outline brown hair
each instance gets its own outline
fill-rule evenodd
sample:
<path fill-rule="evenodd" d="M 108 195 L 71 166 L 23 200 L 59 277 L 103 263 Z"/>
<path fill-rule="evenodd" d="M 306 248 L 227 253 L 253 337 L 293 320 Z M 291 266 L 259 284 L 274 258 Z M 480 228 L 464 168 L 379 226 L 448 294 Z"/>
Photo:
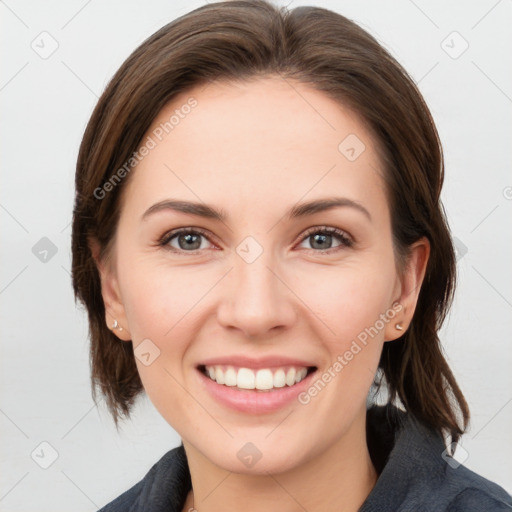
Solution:
<path fill-rule="evenodd" d="M 452 302 L 455 284 L 455 255 L 440 196 L 444 175 L 443 155 L 437 131 L 430 113 L 414 82 L 390 54 L 370 35 L 353 22 L 335 12 L 315 7 L 279 8 L 262 0 L 239 0 L 205 5 L 167 24 L 139 46 L 122 65 L 104 91 L 87 125 L 79 151 L 76 173 L 76 193 L 72 232 L 72 278 L 75 295 L 88 309 L 91 344 L 90 352 L 92 391 L 95 402 L 97 387 L 102 392 L 117 427 L 119 416 L 128 416 L 135 398 L 143 389 L 136 366 L 131 343 L 123 343 L 107 328 L 99 274 L 88 244 L 90 236 L 99 242 L 102 258 L 108 256 L 119 219 L 121 193 L 129 179 L 129 175 L 98 200 L 97 192 L 131 157 L 159 111 L 177 94 L 209 80 L 245 80 L 270 75 L 297 80 L 325 93 L 356 112 L 373 133 L 383 163 L 397 264 L 402 267 L 411 244 L 424 235 L 429 239 L 431 250 L 425 277 L 411 324 L 399 342 L 385 343 L 379 366 L 393 404 L 400 400 L 410 413 L 442 434 L 448 432 L 455 444 L 468 426 L 469 416 L 468 406 L 444 357 L 437 333 Z"/>

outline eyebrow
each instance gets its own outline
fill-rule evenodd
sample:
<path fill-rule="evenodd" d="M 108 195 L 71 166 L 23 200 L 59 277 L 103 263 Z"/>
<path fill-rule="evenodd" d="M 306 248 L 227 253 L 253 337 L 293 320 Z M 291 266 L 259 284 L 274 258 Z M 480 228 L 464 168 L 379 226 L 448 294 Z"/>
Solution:
<path fill-rule="evenodd" d="M 224 210 L 213 207 L 204 203 L 193 202 L 178 200 L 168 199 L 159 202 L 151 206 L 142 216 L 142 220 L 146 220 L 151 215 L 161 211 L 169 210 L 224 222 L 227 220 L 227 215 Z M 363 205 L 358 202 L 348 198 L 338 197 L 319 199 L 295 205 L 284 214 L 290 220 L 297 218 L 301 218 L 306 216 L 340 207 L 349 207 L 363 213 L 371 222 L 372 218 L 369 212 Z"/>

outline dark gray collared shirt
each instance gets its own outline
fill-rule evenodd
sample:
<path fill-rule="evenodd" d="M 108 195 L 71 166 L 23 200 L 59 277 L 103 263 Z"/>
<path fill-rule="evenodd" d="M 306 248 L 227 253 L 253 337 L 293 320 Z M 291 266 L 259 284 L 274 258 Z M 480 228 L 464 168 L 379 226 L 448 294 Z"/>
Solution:
<path fill-rule="evenodd" d="M 440 435 L 393 406 L 373 406 L 367 412 L 367 437 L 370 454 L 379 475 L 376 484 L 358 512 L 512 512 L 512 498 L 503 488 L 468 469 L 449 456 Z M 190 474 L 184 447 L 180 445 L 166 453 L 158 462 L 154 464 L 142 480 L 102 508 L 99 512 L 181 512 L 191 485 Z"/>

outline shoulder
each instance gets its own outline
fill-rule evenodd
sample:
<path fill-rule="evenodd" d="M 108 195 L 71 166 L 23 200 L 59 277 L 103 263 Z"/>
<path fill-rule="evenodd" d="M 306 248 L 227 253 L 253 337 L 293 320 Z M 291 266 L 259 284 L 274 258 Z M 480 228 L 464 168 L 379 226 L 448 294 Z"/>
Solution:
<path fill-rule="evenodd" d="M 135 485 L 101 508 L 98 512 L 115 512 L 128 511 L 132 510 L 132 506 L 136 501 L 140 495 L 140 491 L 143 485 L 143 481 L 142 480 Z"/>
<path fill-rule="evenodd" d="M 468 488 L 461 492 L 450 505 L 446 512 L 480 512 L 485 510 L 487 512 L 508 512 L 512 510 L 512 503 L 509 501 L 504 501 L 498 498 L 491 496 L 485 492 L 483 492 L 479 489 Z"/>
<path fill-rule="evenodd" d="M 409 427 L 409 448 L 415 447 L 417 456 L 412 456 L 412 465 L 418 468 L 417 475 L 418 479 L 414 486 L 418 495 L 423 494 L 424 503 L 436 504 L 431 510 L 451 512 L 492 512 L 507 511 L 512 512 L 512 498 L 503 487 L 470 469 L 450 456 L 442 438 L 427 426 L 420 426 L 416 423 L 415 428 Z"/>
<path fill-rule="evenodd" d="M 441 435 L 429 427 L 416 420 L 413 416 L 393 410 L 379 409 L 372 412 L 368 417 L 368 432 L 372 436 L 368 444 L 375 466 L 380 474 L 375 485 L 359 512 L 460 512 L 491 512 L 512 511 L 512 497 L 500 486 L 469 469 L 449 455 Z"/>
<path fill-rule="evenodd" d="M 491 512 L 512 511 L 512 497 L 502 487 L 465 467 L 461 465 L 455 468 L 451 467 L 447 468 L 447 477 L 446 485 L 454 490 L 454 495 L 447 507 L 447 512 L 478 512 L 482 511 Z"/>
<path fill-rule="evenodd" d="M 177 510 L 181 511 L 181 507 L 191 486 L 189 470 L 183 444 L 166 453 L 155 463 L 141 480 L 116 498 L 101 508 L 98 512 L 136 512 L 149 509 L 155 512 L 163 511 L 170 512 Z"/>

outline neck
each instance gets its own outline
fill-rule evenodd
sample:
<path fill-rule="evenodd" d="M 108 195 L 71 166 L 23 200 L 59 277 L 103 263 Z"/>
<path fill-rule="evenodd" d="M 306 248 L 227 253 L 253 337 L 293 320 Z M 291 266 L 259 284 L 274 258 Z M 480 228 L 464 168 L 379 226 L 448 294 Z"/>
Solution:
<path fill-rule="evenodd" d="M 262 475 L 239 474 L 224 470 L 214 464 L 183 439 L 191 475 L 192 487 L 182 511 L 211 512 L 221 510 L 225 512 L 237 511 L 252 512 L 264 510 L 271 512 L 296 512 L 298 508 L 312 512 L 328 511 L 345 512 L 356 512 L 362 504 L 374 486 L 378 476 L 370 458 L 366 441 L 366 415 L 364 411 L 345 433 L 324 451 L 308 459 L 299 466 L 284 472 Z"/>

